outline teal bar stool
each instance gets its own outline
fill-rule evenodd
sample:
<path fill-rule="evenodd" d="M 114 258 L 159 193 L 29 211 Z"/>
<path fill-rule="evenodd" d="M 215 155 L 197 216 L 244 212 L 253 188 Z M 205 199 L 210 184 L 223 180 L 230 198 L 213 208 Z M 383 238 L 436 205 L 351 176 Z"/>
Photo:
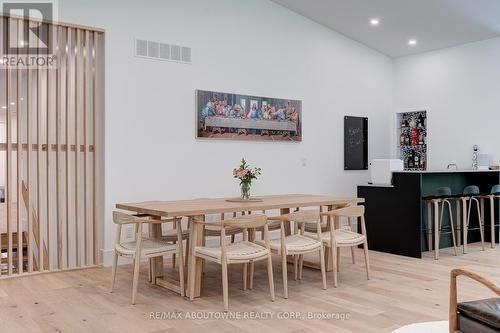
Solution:
<path fill-rule="evenodd" d="M 463 253 L 467 253 L 467 243 L 468 231 L 473 230 L 480 230 L 482 250 L 485 251 L 484 244 L 484 227 L 479 199 L 481 198 L 479 186 L 471 185 L 464 188 L 463 192 L 463 196 L 460 198 L 462 202 L 463 216 Z M 478 227 L 470 228 L 471 211 L 474 203 L 476 204 L 477 211 L 478 217 Z"/>
<path fill-rule="evenodd" d="M 455 255 L 457 255 L 457 251 L 455 234 L 455 230 L 452 211 L 452 206 L 450 201 L 449 201 L 452 197 L 452 193 L 450 187 L 441 187 L 436 190 L 433 198 L 429 200 L 433 207 L 434 214 L 433 215 L 433 224 L 434 243 L 435 245 L 434 256 L 437 261 L 439 259 L 440 241 L 441 235 L 447 234 L 451 234 L 452 238 Z M 443 227 L 443 214 L 446 207 L 447 205 L 449 216 L 449 226 Z M 431 228 L 432 221 L 428 221 L 429 229 Z M 431 243 L 431 239 L 429 242 L 429 249 L 432 250 Z M 432 235 L 432 229 L 431 232 Z"/>
<path fill-rule="evenodd" d="M 491 248 L 495 248 L 495 227 L 500 227 L 500 226 L 500 222 L 495 222 L 495 200 L 496 198 L 500 198 L 500 184 L 498 185 L 493 186 L 489 194 L 481 198 L 481 205 L 483 216 L 484 218 L 484 203 L 483 205 L 484 198 L 489 199 L 490 205 L 490 225 L 489 225 L 491 229 Z M 499 229 L 498 239 L 500 239 L 500 228 Z M 486 228 L 486 226 L 483 221 L 484 226 L 485 225 Z"/>

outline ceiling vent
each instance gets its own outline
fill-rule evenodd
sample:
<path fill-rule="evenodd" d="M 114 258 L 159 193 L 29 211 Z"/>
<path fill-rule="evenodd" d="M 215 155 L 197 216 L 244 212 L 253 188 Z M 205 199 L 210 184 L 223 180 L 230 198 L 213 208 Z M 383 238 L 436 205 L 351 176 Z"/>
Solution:
<path fill-rule="evenodd" d="M 159 60 L 166 61 L 170 61 L 184 63 L 192 63 L 192 51 L 190 47 L 169 44 L 139 39 L 135 39 L 135 56 L 138 57 Z"/>

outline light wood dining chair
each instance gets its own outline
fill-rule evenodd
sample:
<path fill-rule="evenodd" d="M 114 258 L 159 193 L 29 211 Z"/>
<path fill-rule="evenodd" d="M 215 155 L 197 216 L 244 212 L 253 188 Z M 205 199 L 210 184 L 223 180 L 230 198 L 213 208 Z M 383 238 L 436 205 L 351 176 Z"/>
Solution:
<path fill-rule="evenodd" d="M 283 278 L 284 298 L 288 298 L 288 283 L 287 260 L 288 255 L 294 256 L 295 267 L 297 266 L 297 261 L 300 261 L 299 267 L 302 267 L 304 254 L 318 252 L 320 257 L 320 261 L 322 280 L 322 287 L 326 290 L 326 274 L 323 245 L 321 239 L 321 229 L 320 212 L 315 210 L 303 210 L 271 218 L 280 221 L 280 227 L 281 237 L 270 241 L 271 252 L 280 255 L 282 260 L 282 272 Z M 314 221 L 317 225 L 317 238 L 315 239 L 304 235 L 305 225 Z M 293 222 L 298 225 L 298 233 L 286 235 L 285 230 L 285 223 Z M 302 278 L 302 271 L 295 268 L 295 275 L 300 279 Z"/>
<path fill-rule="evenodd" d="M 241 264 L 246 265 L 249 263 L 263 260 L 267 260 L 268 277 L 271 297 L 272 302 L 275 299 L 272 266 L 272 262 L 267 224 L 267 217 L 264 215 L 246 215 L 240 217 L 212 222 L 207 222 L 200 220 L 193 220 L 194 223 L 202 224 L 203 226 L 218 227 L 221 235 L 220 246 L 216 247 L 198 246 L 194 246 L 192 250 L 193 259 L 197 257 L 207 261 L 215 262 L 222 266 L 222 279 L 224 310 L 229 311 L 228 298 L 228 264 Z M 228 244 L 227 245 L 226 230 L 237 227 L 243 229 L 243 240 Z M 248 232 L 260 227 L 264 227 L 264 236 L 265 240 L 263 245 L 248 241 Z M 189 277 L 190 300 L 194 300 L 194 287 L 195 277 L 192 273 Z M 190 270 L 194 273 L 196 260 L 191 260 Z M 193 237 L 192 244 L 196 244 L 196 233 L 193 233 Z"/>
<path fill-rule="evenodd" d="M 368 247 L 364 215 L 365 207 L 363 206 L 352 206 L 338 209 L 322 213 L 325 216 L 329 216 L 335 219 L 348 218 L 350 223 L 349 228 L 345 228 L 335 229 L 334 223 L 332 223 L 329 230 L 321 234 L 321 238 L 325 246 L 327 247 L 331 254 L 330 258 L 333 266 L 334 282 L 334 286 L 338 287 L 338 267 L 339 263 L 338 258 L 338 249 L 342 247 L 349 247 L 352 249 L 356 246 L 363 244 L 366 269 L 367 279 L 370 280 L 370 272 Z M 353 232 L 353 221 L 358 219 L 359 217 L 361 224 L 361 233 Z M 315 234 L 309 234 L 310 237 L 315 237 Z"/>
<path fill-rule="evenodd" d="M 115 282 L 118 259 L 119 255 L 133 258 L 134 264 L 132 295 L 132 304 L 136 304 L 140 262 L 142 258 L 148 259 L 168 255 L 177 254 L 181 263 L 183 260 L 182 226 L 179 222 L 177 226 L 177 245 L 160 238 L 150 238 L 144 237 L 142 228 L 144 224 L 170 223 L 181 220 L 175 219 L 154 220 L 149 218 L 133 216 L 125 213 L 115 211 L 113 214 L 113 221 L 117 226 L 115 242 L 114 256 L 112 266 L 111 292 L 113 292 Z M 135 225 L 135 239 L 127 241 L 121 241 L 122 225 L 132 224 Z M 184 296 L 184 265 L 179 264 L 179 268 L 181 296 Z"/>

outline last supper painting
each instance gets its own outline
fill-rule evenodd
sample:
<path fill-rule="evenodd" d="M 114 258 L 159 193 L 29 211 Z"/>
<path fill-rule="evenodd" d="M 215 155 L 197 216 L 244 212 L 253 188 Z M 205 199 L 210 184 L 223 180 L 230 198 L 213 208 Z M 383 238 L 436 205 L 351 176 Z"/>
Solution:
<path fill-rule="evenodd" d="M 197 108 L 197 138 L 204 139 L 217 139 L 259 141 L 277 141 L 298 142 L 302 141 L 302 101 L 296 100 L 254 96 L 201 90 L 196 90 Z"/>

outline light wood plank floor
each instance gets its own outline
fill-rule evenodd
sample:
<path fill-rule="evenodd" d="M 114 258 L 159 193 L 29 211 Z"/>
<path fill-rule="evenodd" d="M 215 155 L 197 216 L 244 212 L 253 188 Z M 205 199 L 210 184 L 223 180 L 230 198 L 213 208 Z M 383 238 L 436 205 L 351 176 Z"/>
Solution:
<path fill-rule="evenodd" d="M 469 254 L 454 257 L 451 250 L 444 250 L 439 261 L 433 260 L 430 253 L 422 260 L 371 252 L 372 280 L 366 281 L 361 250 L 357 251 L 357 263 L 353 266 L 348 250 L 343 253 L 338 289 L 333 288 L 331 273 L 328 277 L 328 290 L 322 291 L 319 271 L 305 269 L 303 281 L 293 282 L 292 270 L 289 265 L 289 300 L 282 299 L 281 271 L 276 257 L 274 273 L 277 300 L 273 303 L 269 301 L 265 263 L 256 264 L 255 290 L 241 291 L 241 267 L 235 266 L 230 267 L 230 310 L 235 311 L 258 311 L 274 313 L 274 318 L 265 320 L 226 320 L 206 319 L 200 320 L 150 319 L 151 312 L 172 313 L 222 311 L 220 269 L 218 265 L 207 264 L 202 298 L 190 302 L 168 291 L 147 284 L 147 268 L 143 267 L 140 279 L 138 305 L 130 305 L 132 273 L 130 265 L 119 267 L 115 293 L 109 293 L 110 268 L 102 268 L 34 276 L 17 279 L 0 280 L 0 332 L 176 332 L 281 332 L 364 332 L 387 332 L 409 323 L 447 319 L 448 304 L 449 272 L 451 268 L 460 267 L 473 270 L 500 284 L 500 247 L 488 248 L 483 253 L 476 244 L 469 247 Z M 349 317 L 343 320 L 318 319 L 314 320 L 277 319 L 277 315 L 286 311 L 298 312 L 302 315 L 312 312 L 317 314 L 348 313 Z M 460 281 L 459 295 L 463 299 L 476 299 L 493 296 L 486 290 L 469 281 Z"/>

